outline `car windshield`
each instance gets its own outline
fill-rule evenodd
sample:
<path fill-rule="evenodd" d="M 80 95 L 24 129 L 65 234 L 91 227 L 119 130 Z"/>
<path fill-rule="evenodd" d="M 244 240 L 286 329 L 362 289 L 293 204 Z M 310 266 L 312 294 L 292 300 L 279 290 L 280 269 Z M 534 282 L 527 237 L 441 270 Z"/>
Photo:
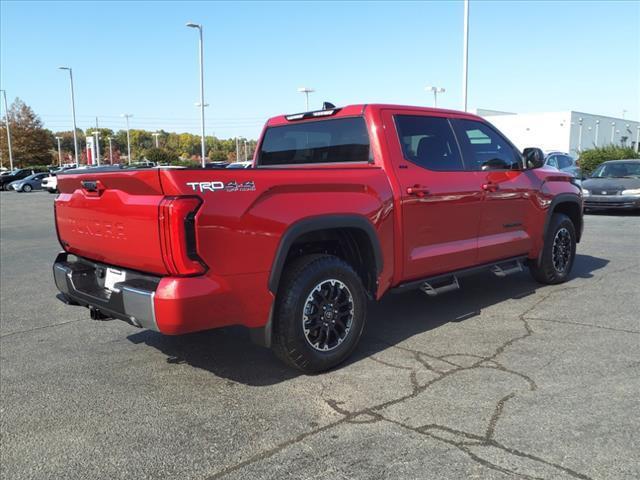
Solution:
<path fill-rule="evenodd" d="M 625 178 L 629 177 L 631 178 L 640 177 L 640 162 L 616 162 L 614 163 L 606 163 L 602 164 L 596 169 L 592 175 L 595 178 Z"/>

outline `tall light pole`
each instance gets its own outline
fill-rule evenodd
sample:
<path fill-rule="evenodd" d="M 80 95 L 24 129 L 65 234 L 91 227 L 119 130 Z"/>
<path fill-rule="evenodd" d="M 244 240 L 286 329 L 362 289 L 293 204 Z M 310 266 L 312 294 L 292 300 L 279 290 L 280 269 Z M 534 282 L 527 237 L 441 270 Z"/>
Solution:
<path fill-rule="evenodd" d="M 244 140 L 244 145 L 245 157 L 245 161 L 248 161 L 248 151 L 247 142 L 248 141 Z"/>
<path fill-rule="evenodd" d="M 159 148 L 158 138 L 160 134 L 159 132 L 155 132 L 151 134 L 155 137 L 155 147 L 158 148 Z"/>
<path fill-rule="evenodd" d="M 96 158 L 97 166 L 100 166 L 100 155 L 99 136 L 100 132 L 97 130 L 91 132 L 94 137 L 95 137 L 96 147 Z"/>
<path fill-rule="evenodd" d="M 437 108 L 437 97 L 438 93 L 443 93 L 446 91 L 445 88 L 433 86 L 428 86 L 424 88 L 426 89 L 424 90 L 432 92 L 434 96 L 434 108 Z"/>
<path fill-rule="evenodd" d="M 469 0 L 464 0 L 464 13 L 463 36 L 463 104 L 464 110 L 466 113 L 468 104 L 467 100 L 468 80 L 468 49 L 469 27 Z"/>
<path fill-rule="evenodd" d="M 107 138 L 109 142 L 109 156 L 110 164 L 113 164 L 112 146 L 112 138 L 111 136 L 107 137 Z"/>
<path fill-rule="evenodd" d="M 622 118 L 624 121 L 625 117 L 625 116 L 628 111 L 625 109 L 623 109 L 622 112 Z"/>
<path fill-rule="evenodd" d="M 204 77 L 203 54 L 203 28 L 201 24 L 190 23 L 185 24 L 188 27 L 193 28 L 197 28 L 199 32 L 199 49 L 200 71 L 200 99 L 201 121 L 201 147 L 202 167 L 205 168 L 205 115 L 204 110 L 205 106 L 204 95 Z"/>
<path fill-rule="evenodd" d="M 595 143 L 594 141 L 596 148 L 598 145 L 599 127 L 600 121 L 600 120 L 596 120 L 595 133 Z"/>
<path fill-rule="evenodd" d="M 240 153 L 239 140 L 237 136 L 236 138 L 236 161 L 240 161 L 239 154 L 240 156 Z"/>
<path fill-rule="evenodd" d="M 583 123 L 583 119 L 581 116 L 578 120 L 579 124 L 579 129 L 578 148 L 578 152 L 581 152 L 582 148 L 582 143 Z"/>
<path fill-rule="evenodd" d="M 636 152 L 640 152 L 640 125 L 638 126 L 637 126 L 636 145 Z"/>
<path fill-rule="evenodd" d="M 314 93 L 316 91 L 312 88 L 306 87 L 301 87 L 296 90 L 300 93 L 304 93 L 305 95 L 305 101 L 306 99 L 305 106 L 306 104 L 305 111 L 308 112 L 309 110 L 309 95 L 310 93 Z"/>
<path fill-rule="evenodd" d="M 127 144 L 128 158 L 128 162 L 130 165 L 131 161 L 131 151 L 130 144 L 129 119 L 134 115 L 130 114 L 122 114 L 120 115 L 126 119 Z"/>
<path fill-rule="evenodd" d="M 11 137 L 9 121 L 9 112 L 6 95 L 6 91 L 2 90 L 4 100 L 5 114 L 5 122 L 7 134 L 7 142 L 9 155 L 10 171 L 13 171 L 13 161 L 12 150 Z"/>
<path fill-rule="evenodd" d="M 75 163 L 77 167 L 79 165 L 78 150 L 76 118 L 75 107 L 74 86 L 72 72 L 72 67 L 60 66 L 58 68 L 62 70 L 68 70 L 70 79 L 71 101 L 72 113 L 73 125 L 74 153 Z"/>
<path fill-rule="evenodd" d="M 611 144 L 615 143 L 614 142 L 615 130 L 615 122 L 612 122 L 611 124 L 612 128 L 611 133 Z"/>
<path fill-rule="evenodd" d="M 61 145 L 61 141 L 62 137 L 56 136 L 55 138 L 57 141 L 58 150 L 59 162 L 59 166 L 62 167 L 62 162 Z"/>

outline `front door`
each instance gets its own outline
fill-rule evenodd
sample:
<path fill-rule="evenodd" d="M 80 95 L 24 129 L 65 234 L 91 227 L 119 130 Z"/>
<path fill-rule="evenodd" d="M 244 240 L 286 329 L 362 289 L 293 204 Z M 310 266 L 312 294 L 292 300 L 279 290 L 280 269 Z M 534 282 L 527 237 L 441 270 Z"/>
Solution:
<path fill-rule="evenodd" d="M 465 119 L 452 120 L 468 170 L 477 172 L 482 177 L 483 203 L 478 239 L 478 263 L 481 264 L 525 254 L 531 249 L 532 243 L 529 233 L 531 229 L 528 225 L 532 220 L 532 203 L 535 197 L 534 193 L 539 187 L 539 180 L 530 171 L 524 170 L 521 155 L 500 133 L 491 126 L 483 122 Z"/>
<path fill-rule="evenodd" d="M 401 198 L 403 242 L 403 281 L 417 279 L 475 265 L 477 252 L 477 239 L 482 201 L 481 179 L 476 172 L 467 172 L 449 120 L 445 117 L 428 115 L 420 111 L 413 114 L 405 110 L 401 112 L 386 110 L 383 114 L 385 129 L 396 134 L 387 136 L 395 175 L 399 186 Z"/>

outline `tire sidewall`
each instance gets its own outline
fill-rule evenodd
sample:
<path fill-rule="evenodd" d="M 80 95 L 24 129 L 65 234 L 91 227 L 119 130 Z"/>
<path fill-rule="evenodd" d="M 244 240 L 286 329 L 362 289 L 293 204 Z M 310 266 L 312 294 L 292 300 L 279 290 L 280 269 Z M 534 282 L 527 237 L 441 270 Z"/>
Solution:
<path fill-rule="evenodd" d="M 327 256 L 309 264 L 299 275 L 289 292 L 285 292 L 285 300 L 283 308 L 279 309 L 280 315 L 279 319 L 281 327 L 286 336 L 287 348 L 296 350 L 302 357 L 305 371 L 316 372 L 328 369 L 340 363 L 348 357 L 356 347 L 362 333 L 366 318 L 367 298 L 360 279 L 354 271 L 345 263 L 336 257 Z M 304 333 L 302 320 L 305 305 L 310 292 L 320 283 L 334 278 L 344 283 L 350 291 L 354 306 L 354 314 L 350 330 L 343 342 L 331 351 L 320 351 L 313 348 L 307 340 Z"/>
<path fill-rule="evenodd" d="M 28 185 L 23 186 L 22 191 L 28 193 L 32 191 L 32 187 L 31 186 L 27 184 Z"/>
<path fill-rule="evenodd" d="M 542 268 L 549 283 L 562 283 L 567 279 L 572 269 L 576 253 L 576 235 L 573 223 L 566 215 L 560 214 L 554 214 L 547 236 L 544 247 L 542 262 Z M 571 254 L 568 265 L 563 272 L 558 272 L 555 267 L 553 261 L 553 249 L 555 237 L 558 231 L 565 227 L 569 233 L 571 240 Z"/>

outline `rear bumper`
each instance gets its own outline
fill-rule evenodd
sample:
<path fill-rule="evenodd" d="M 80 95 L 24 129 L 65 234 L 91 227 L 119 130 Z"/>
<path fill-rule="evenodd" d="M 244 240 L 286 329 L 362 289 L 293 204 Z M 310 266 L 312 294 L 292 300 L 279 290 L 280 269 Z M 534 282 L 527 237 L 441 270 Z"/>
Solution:
<path fill-rule="evenodd" d="M 640 208 L 640 197 L 608 195 L 592 195 L 584 198 L 584 207 L 590 209 L 636 209 Z"/>
<path fill-rule="evenodd" d="M 54 279 L 65 303 L 89 307 L 92 318 L 114 318 L 124 320 L 133 325 L 171 335 L 183 334 L 231 325 L 243 325 L 250 328 L 264 327 L 268 320 L 273 298 L 267 288 L 268 272 L 241 275 L 230 277 L 224 277 L 211 274 L 191 277 L 160 277 L 126 269 L 126 280 L 115 284 L 113 291 L 104 287 L 104 271 L 111 266 L 62 252 L 58 255 L 53 266 Z"/>
<path fill-rule="evenodd" d="M 56 259 L 53 268 L 54 279 L 58 289 L 63 295 L 63 299 L 66 303 L 80 305 L 90 308 L 93 318 L 115 318 L 124 320 L 136 326 L 158 331 L 154 302 L 159 279 L 145 275 L 128 275 L 129 280 L 115 284 L 116 289 L 112 291 L 104 287 L 103 273 L 106 266 L 81 259 L 69 261 L 67 253 L 60 253 Z"/>

